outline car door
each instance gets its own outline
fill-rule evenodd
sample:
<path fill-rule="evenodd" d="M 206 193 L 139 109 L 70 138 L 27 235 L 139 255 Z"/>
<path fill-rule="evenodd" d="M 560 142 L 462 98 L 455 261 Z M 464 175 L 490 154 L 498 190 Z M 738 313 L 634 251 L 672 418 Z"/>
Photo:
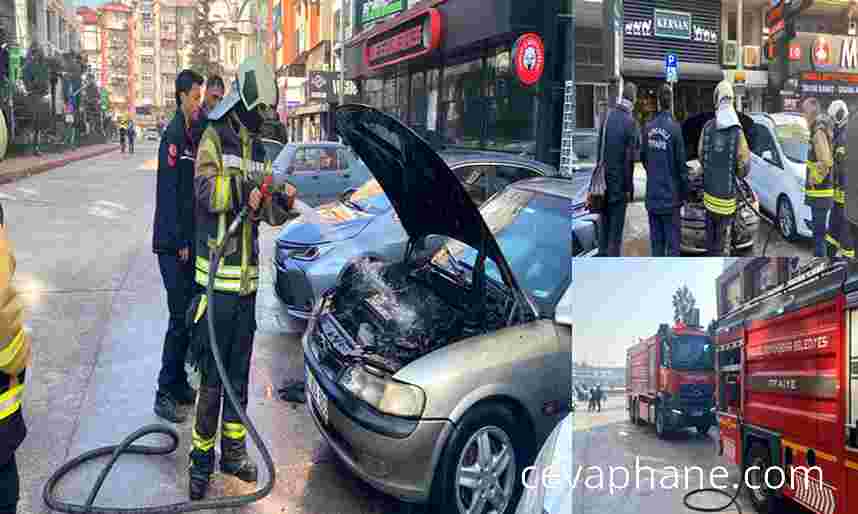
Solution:
<path fill-rule="evenodd" d="M 784 178 L 780 153 L 777 148 L 772 130 L 766 124 L 754 122 L 751 146 L 751 166 L 748 178 L 754 191 L 757 195 L 763 208 L 769 212 L 775 213 L 777 209 L 776 203 L 779 194 L 783 189 L 782 183 Z"/>

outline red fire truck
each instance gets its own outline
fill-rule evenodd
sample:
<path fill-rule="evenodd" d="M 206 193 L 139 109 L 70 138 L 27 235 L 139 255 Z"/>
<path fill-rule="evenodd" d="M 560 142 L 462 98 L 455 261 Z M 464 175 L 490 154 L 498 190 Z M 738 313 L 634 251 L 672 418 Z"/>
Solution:
<path fill-rule="evenodd" d="M 858 514 L 858 312 L 858 265 L 821 260 L 755 298 L 739 303 L 717 320 L 713 340 L 716 348 L 717 402 L 720 453 L 742 470 L 753 503 L 758 512 L 770 512 L 784 499 L 789 499 L 818 514 Z"/>
<path fill-rule="evenodd" d="M 662 323 L 655 335 L 639 342 L 627 350 L 627 407 L 631 421 L 636 424 L 641 422 L 655 424 L 657 434 L 660 438 L 672 431 L 694 426 L 700 433 L 706 433 L 716 421 L 712 409 L 714 401 L 714 349 L 709 337 L 699 328 L 677 323 L 674 328 Z"/>

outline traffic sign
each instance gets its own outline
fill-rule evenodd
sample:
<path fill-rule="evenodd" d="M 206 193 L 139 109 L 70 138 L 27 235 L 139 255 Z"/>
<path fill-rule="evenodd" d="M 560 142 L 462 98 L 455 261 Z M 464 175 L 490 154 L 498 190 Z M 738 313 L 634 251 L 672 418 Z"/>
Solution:
<path fill-rule="evenodd" d="M 676 68 L 678 64 L 678 60 L 676 56 L 677 55 L 670 53 L 672 54 L 667 54 L 666 58 L 665 65 L 666 70 L 672 68 Z"/>
<path fill-rule="evenodd" d="M 668 68 L 667 71 L 666 76 L 667 82 L 671 83 L 675 83 L 678 82 L 678 77 L 677 68 L 673 67 L 675 68 Z"/>

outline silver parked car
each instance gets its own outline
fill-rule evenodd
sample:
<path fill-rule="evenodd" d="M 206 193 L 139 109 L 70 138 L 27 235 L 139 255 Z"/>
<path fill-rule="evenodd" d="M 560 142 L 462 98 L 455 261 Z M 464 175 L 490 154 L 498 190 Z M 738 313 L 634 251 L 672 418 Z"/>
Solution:
<path fill-rule="evenodd" d="M 275 291 L 290 315 L 300 318 L 307 318 L 322 291 L 332 287 L 345 264 L 351 260 L 360 257 L 393 262 L 401 259 L 405 252 L 408 236 L 402 227 L 390 202 L 377 181 L 371 179 L 357 189 L 344 191 L 339 202 L 319 207 L 315 212 L 302 215 L 284 226 L 277 239 L 274 259 L 275 273 Z M 510 184 L 529 178 L 556 177 L 558 172 L 553 167 L 521 157 L 493 152 L 482 152 L 470 150 L 445 150 L 440 154 L 476 205 L 480 205 L 488 198 Z M 299 187 L 299 197 L 303 199 L 302 193 Z"/>
<path fill-rule="evenodd" d="M 337 130 L 367 165 L 390 200 L 409 239 L 404 261 L 393 263 L 374 263 L 362 258 L 348 264 L 333 289 L 322 295 L 303 336 L 309 411 L 321 434 L 348 468 L 373 487 L 408 502 L 431 504 L 438 513 L 513 513 L 522 489 L 520 474 L 533 461 L 539 447 L 567 413 L 571 386 L 571 287 L 570 224 L 571 181 L 559 179 L 532 179 L 513 184 L 478 210 L 444 160 L 411 131 L 391 117 L 366 106 L 346 105 L 337 109 Z M 432 253 L 425 240 L 440 237 L 446 242 Z"/>
<path fill-rule="evenodd" d="M 571 480 L 573 476 L 572 461 L 572 453 L 573 417 L 571 413 L 564 421 L 557 426 L 543 446 L 532 468 L 525 476 L 525 490 L 515 514 L 567 514 L 572 512 L 572 493 Z"/>

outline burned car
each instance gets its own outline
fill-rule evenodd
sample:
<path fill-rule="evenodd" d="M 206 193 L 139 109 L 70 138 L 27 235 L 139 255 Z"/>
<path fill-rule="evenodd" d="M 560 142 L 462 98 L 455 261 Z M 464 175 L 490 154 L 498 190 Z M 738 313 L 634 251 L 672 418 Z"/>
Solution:
<path fill-rule="evenodd" d="M 450 168 L 424 141 L 393 118 L 367 106 L 347 105 L 337 108 L 337 130 L 370 169 L 387 196 L 409 238 L 403 259 L 384 263 L 359 258 L 345 266 L 335 286 L 323 293 L 309 321 L 302 340 L 306 370 L 309 414 L 336 454 L 355 474 L 375 488 L 409 503 L 430 503 L 439 513 L 512 513 L 521 490 L 519 475 L 533 460 L 540 445 L 569 410 L 571 351 L 571 271 L 569 211 L 572 195 L 571 181 L 554 178 L 527 179 L 510 185 L 478 209 Z M 541 221 L 539 232 L 532 229 L 535 217 Z"/>
<path fill-rule="evenodd" d="M 689 198 L 681 210 L 681 250 L 686 253 L 706 253 L 705 232 L 705 208 L 703 202 L 703 172 L 698 153 L 698 143 L 705 123 L 714 118 L 714 112 L 708 112 L 691 117 L 681 125 L 686 145 L 686 156 L 689 168 Z M 747 178 L 737 179 L 737 210 L 732 229 L 732 244 L 731 248 L 733 252 L 749 249 L 753 247 L 759 226 L 759 202 Z M 745 114 L 738 113 L 747 140 L 751 145 L 753 120 Z"/>

